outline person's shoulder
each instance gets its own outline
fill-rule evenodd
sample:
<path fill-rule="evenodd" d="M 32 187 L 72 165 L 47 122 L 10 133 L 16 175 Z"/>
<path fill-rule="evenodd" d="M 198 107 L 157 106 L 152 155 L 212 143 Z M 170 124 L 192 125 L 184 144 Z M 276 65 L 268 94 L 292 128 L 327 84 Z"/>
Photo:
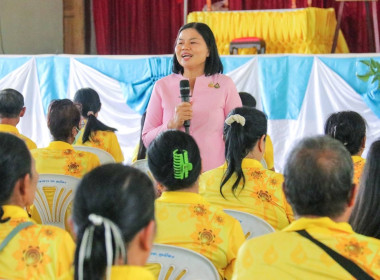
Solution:
<path fill-rule="evenodd" d="M 380 249 L 380 239 L 378 239 L 373 237 L 367 236 L 354 232 L 353 235 L 353 237 L 357 239 L 361 242 L 365 242 L 371 246 L 372 248 L 372 246 L 377 248 Z"/>
<path fill-rule="evenodd" d="M 218 73 L 214 74 L 211 77 L 217 78 L 218 80 L 223 82 L 226 83 L 230 83 L 234 84 L 233 80 L 228 76 L 224 74 Z"/>
<path fill-rule="evenodd" d="M 86 159 L 92 161 L 99 161 L 99 159 L 97 155 L 93 153 L 92 152 L 75 150 L 76 155 L 77 155 L 79 159 L 80 158 Z"/>
<path fill-rule="evenodd" d="M 72 238 L 69 233 L 65 230 L 55 226 L 36 224 L 35 224 L 30 228 L 33 230 L 37 232 L 39 237 L 44 239 L 48 241 L 54 241 L 51 243 L 60 242 L 68 242 L 72 243 L 74 242 Z"/>
<path fill-rule="evenodd" d="M 274 179 L 280 181 L 281 184 L 284 180 L 284 176 L 280 173 L 270 170 L 266 169 L 266 173 L 269 178 Z"/>
<path fill-rule="evenodd" d="M 33 141 L 29 138 L 26 136 L 22 134 L 19 134 L 18 137 L 24 141 L 27 146 L 29 150 L 36 149 L 37 147 L 37 146 L 34 141 Z"/>

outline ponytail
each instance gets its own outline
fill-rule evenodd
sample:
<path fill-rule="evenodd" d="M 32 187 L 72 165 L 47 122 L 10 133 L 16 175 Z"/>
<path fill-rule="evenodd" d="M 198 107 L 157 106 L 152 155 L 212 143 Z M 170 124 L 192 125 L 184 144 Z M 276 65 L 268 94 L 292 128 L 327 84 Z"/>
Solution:
<path fill-rule="evenodd" d="M 97 131 L 110 131 L 114 132 L 117 130 L 104 124 L 96 118 L 94 114 L 90 114 L 88 117 L 88 119 L 82 138 L 82 142 L 84 143 L 91 140 L 90 139 L 91 133 Z"/>
<path fill-rule="evenodd" d="M 261 137 L 267 133 L 267 120 L 264 113 L 254 108 L 248 107 L 238 107 L 231 111 L 225 122 L 224 128 L 225 150 L 225 156 L 227 164 L 227 169 L 224 174 L 220 187 L 220 192 L 223 197 L 223 188 L 235 173 L 236 175 L 236 179 L 232 185 L 232 192 L 236 197 L 236 191 L 240 182 L 243 181 L 242 188 L 244 188 L 246 180 L 242 168 L 242 162 L 243 160 L 253 148 Z"/>
<path fill-rule="evenodd" d="M 106 274 L 106 279 L 110 279 L 110 272 L 111 266 L 121 258 L 125 264 L 126 262 L 126 254 L 125 245 L 119 228 L 109 219 L 91 213 L 88 218 L 90 222 L 86 228 L 78 243 L 75 255 L 75 268 L 75 279 L 79 280 L 90 279 L 97 279 L 102 280 Z"/>
<path fill-rule="evenodd" d="M 149 224 L 154 218 L 154 206 L 155 192 L 151 181 L 147 175 L 137 169 L 119 164 L 107 164 L 98 167 L 85 175 L 77 187 L 74 199 L 72 214 L 77 241 L 77 247 L 75 253 L 75 280 L 93 279 L 98 280 L 110 279 L 111 266 L 120 261 L 127 265 L 126 249 L 138 232 Z"/>

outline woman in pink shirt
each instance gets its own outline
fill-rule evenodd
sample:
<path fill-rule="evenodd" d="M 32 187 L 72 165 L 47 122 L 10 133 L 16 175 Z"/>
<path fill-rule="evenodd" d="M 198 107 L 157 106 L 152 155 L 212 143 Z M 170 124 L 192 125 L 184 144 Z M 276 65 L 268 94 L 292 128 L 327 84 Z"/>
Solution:
<path fill-rule="evenodd" d="M 184 130 L 183 124 L 186 120 L 190 120 L 190 133 L 194 138 L 199 146 L 202 160 L 203 172 L 218 167 L 224 163 L 224 150 L 223 131 L 224 119 L 233 108 L 241 106 L 241 101 L 233 81 L 228 77 L 222 74 L 223 66 L 219 57 L 214 36 L 211 30 L 206 24 L 193 22 L 182 26 L 177 37 L 173 59 L 173 74 L 163 78 L 156 83 L 147 109 L 147 113 L 142 135 L 146 148 L 159 133 L 168 129 Z M 191 98 L 190 102 L 181 102 L 179 84 L 181 80 L 188 80 L 190 85 L 190 92 Z"/>

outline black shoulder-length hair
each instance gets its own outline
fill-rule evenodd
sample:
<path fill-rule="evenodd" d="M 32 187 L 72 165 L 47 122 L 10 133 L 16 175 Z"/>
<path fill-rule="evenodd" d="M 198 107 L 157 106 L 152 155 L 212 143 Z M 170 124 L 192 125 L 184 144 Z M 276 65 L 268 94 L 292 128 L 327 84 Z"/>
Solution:
<path fill-rule="evenodd" d="M 179 34 L 185 29 L 192 28 L 196 30 L 203 38 L 208 48 L 209 52 L 209 57 L 206 58 L 205 67 L 204 71 L 206 76 L 210 76 L 219 73 L 223 73 L 223 66 L 219 56 L 214 35 L 212 31 L 208 25 L 203 23 L 197 22 L 194 22 L 183 25 L 179 30 L 175 44 L 176 47 Z M 179 63 L 176 57 L 176 55 L 174 52 L 173 59 L 173 64 L 172 69 L 173 73 L 180 74 L 178 73 L 184 74 L 184 69 Z"/>
<path fill-rule="evenodd" d="M 380 212 L 378 211 L 378 207 L 380 200 L 380 178 L 378 175 L 380 171 L 380 139 L 372 143 L 369 151 L 363 174 L 360 181 L 361 185 L 359 191 L 349 222 L 352 226 L 355 232 L 379 239 L 380 237 Z"/>

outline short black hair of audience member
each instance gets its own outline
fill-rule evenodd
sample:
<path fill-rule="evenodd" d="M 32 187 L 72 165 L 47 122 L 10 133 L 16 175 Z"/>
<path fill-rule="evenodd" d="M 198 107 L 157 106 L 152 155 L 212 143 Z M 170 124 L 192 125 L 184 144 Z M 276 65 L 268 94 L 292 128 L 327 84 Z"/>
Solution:
<path fill-rule="evenodd" d="M 84 143 L 90 140 L 89 138 L 92 132 L 99 131 L 110 131 L 114 132 L 116 129 L 108 126 L 99 121 L 95 115 L 95 114 L 99 112 L 101 108 L 101 104 L 100 99 L 98 93 L 94 89 L 90 88 L 83 88 L 78 90 L 75 94 L 74 98 L 74 102 L 81 105 L 81 115 L 86 119 L 88 119 L 82 138 Z M 90 115 L 89 112 L 93 112 Z"/>
<path fill-rule="evenodd" d="M 14 89 L 7 88 L 0 91 L 0 118 L 14 118 L 18 117 L 21 111 L 24 107 L 24 99 L 21 93 Z"/>
<path fill-rule="evenodd" d="M 175 47 L 176 46 L 179 34 L 185 29 L 192 28 L 196 30 L 203 38 L 208 48 L 209 52 L 209 57 L 206 58 L 204 73 L 205 73 L 205 76 L 210 76 L 219 73 L 223 73 L 223 65 L 219 56 L 215 39 L 213 32 L 207 24 L 198 22 L 193 22 L 183 25 L 178 32 L 177 38 L 175 43 Z M 179 73 L 183 74 L 184 69 L 179 63 L 176 57 L 176 55 L 174 52 L 173 59 L 173 64 L 172 69 L 173 73 L 179 74 Z"/>
<path fill-rule="evenodd" d="M 340 142 L 327 136 L 320 136 L 302 139 L 290 153 L 285 166 L 284 173 L 284 193 L 296 216 L 303 216 L 308 215 L 335 218 L 342 214 L 346 208 L 353 194 L 353 164 L 350 154 Z"/>
<path fill-rule="evenodd" d="M 146 154 L 147 150 L 142 140 L 142 133 L 145 121 L 146 116 L 146 112 L 145 111 L 141 118 L 141 126 L 140 135 L 139 146 L 137 156 L 137 160 L 144 159 L 146 158 Z"/>
<path fill-rule="evenodd" d="M 366 123 L 362 116 L 356 112 L 352 111 L 341 111 L 330 115 L 325 124 L 325 134 L 330 136 L 342 142 L 347 149 L 352 155 L 356 155 L 360 150 L 364 143 L 366 134 Z"/>
<path fill-rule="evenodd" d="M 363 174 L 361 178 L 361 185 L 357 199 L 349 221 L 355 232 L 368 236 L 380 239 L 380 212 L 378 208 L 380 201 L 380 140 L 376 140 L 371 146 L 367 158 Z"/>
<path fill-rule="evenodd" d="M 0 133 L 0 224 L 5 222 L 10 219 L 6 217 L 3 220 L 3 216 L 4 212 L 1 206 L 7 203 L 13 194 L 14 188 L 18 180 L 28 174 L 32 175 L 31 167 L 32 159 L 29 151 L 24 141 L 13 135 L 8 133 Z"/>
<path fill-rule="evenodd" d="M 148 164 L 151 172 L 156 181 L 165 187 L 170 191 L 181 190 L 193 186 L 196 182 L 201 172 L 201 159 L 199 149 L 193 137 L 179 130 L 167 130 L 156 137 L 150 145 L 148 149 Z M 188 152 L 188 160 L 192 165 L 192 169 L 189 173 L 188 177 L 183 179 L 174 179 L 173 156 L 173 151 L 177 149 L 180 154 L 185 150 Z"/>
<path fill-rule="evenodd" d="M 246 92 L 239 92 L 239 95 L 241 99 L 243 107 L 244 106 L 256 108 L 256 99 L 250 94 Z"/>
<path fill-rule="evenodd" d="M 47 116 L 48 126 L 49 130 L 55 141 L 59 141 L 68 142 L 68 139 L 72 136 L 72 132 L 73 128 L 79 129 L 80 115 L 79 109 L 75 105 L 71 100 L 67 99 L 61 99 L 59 100 L 54 100 L 50 103 Z"/>
<path fill-rule="evenodd" d="M 227 162 L 227 168 L 220 186 L 220 192 L 223 197 L 222 188 L 235 173 L 237 177 L 232 187 L 232 191 L 234 194 L 241 180 L 243 180 L 243 189 L 245 182 L 245 177 L 241 165 L 243 160 L 254 147 L 262 136 L 267 134 L 267 118 L 264 113 L 254 108 L 248 107 L 239 107 L 234 109 L 228 114 L 227 118 L 232 115 L 239 114 L 245 118 L 245 124 L 243 127 L 240 123 L 235 122 L 230 125 L 224 124 L 225 153 L 225 157 Z"/>
<path fill-rule="evenodd" d="M 151 180 L 142 172 L 132 167 L 126 166 L 119 164 L 107 164 L 96 168 L 84 176 L 82 180 L 77 188 L 74 200 L 72 214 L 77 241 L 77 246 L 75 254 L 75 279 L 78 279 L 78 266 L 79 250 L 82 240 L 84 232 L 88 226 L 93 225 L 89 220 L 89 214 L 94 214 L 110 219 L 119 229 L 126 246 L 139 231 L 148 225 L 154 218 L 154 205 L 155 193 Z M 91 256 L 89 260 L 85 260 L 83 265 L 84 279 L 104 279 L 106 271 L 107 263 L 106 251 L 104 238 L 105 232 L 104 224 L 99 226 L 95 226 L 94 237 L 92 244 Z M 113 251 L 115 255 L 115 247 Z"/>

